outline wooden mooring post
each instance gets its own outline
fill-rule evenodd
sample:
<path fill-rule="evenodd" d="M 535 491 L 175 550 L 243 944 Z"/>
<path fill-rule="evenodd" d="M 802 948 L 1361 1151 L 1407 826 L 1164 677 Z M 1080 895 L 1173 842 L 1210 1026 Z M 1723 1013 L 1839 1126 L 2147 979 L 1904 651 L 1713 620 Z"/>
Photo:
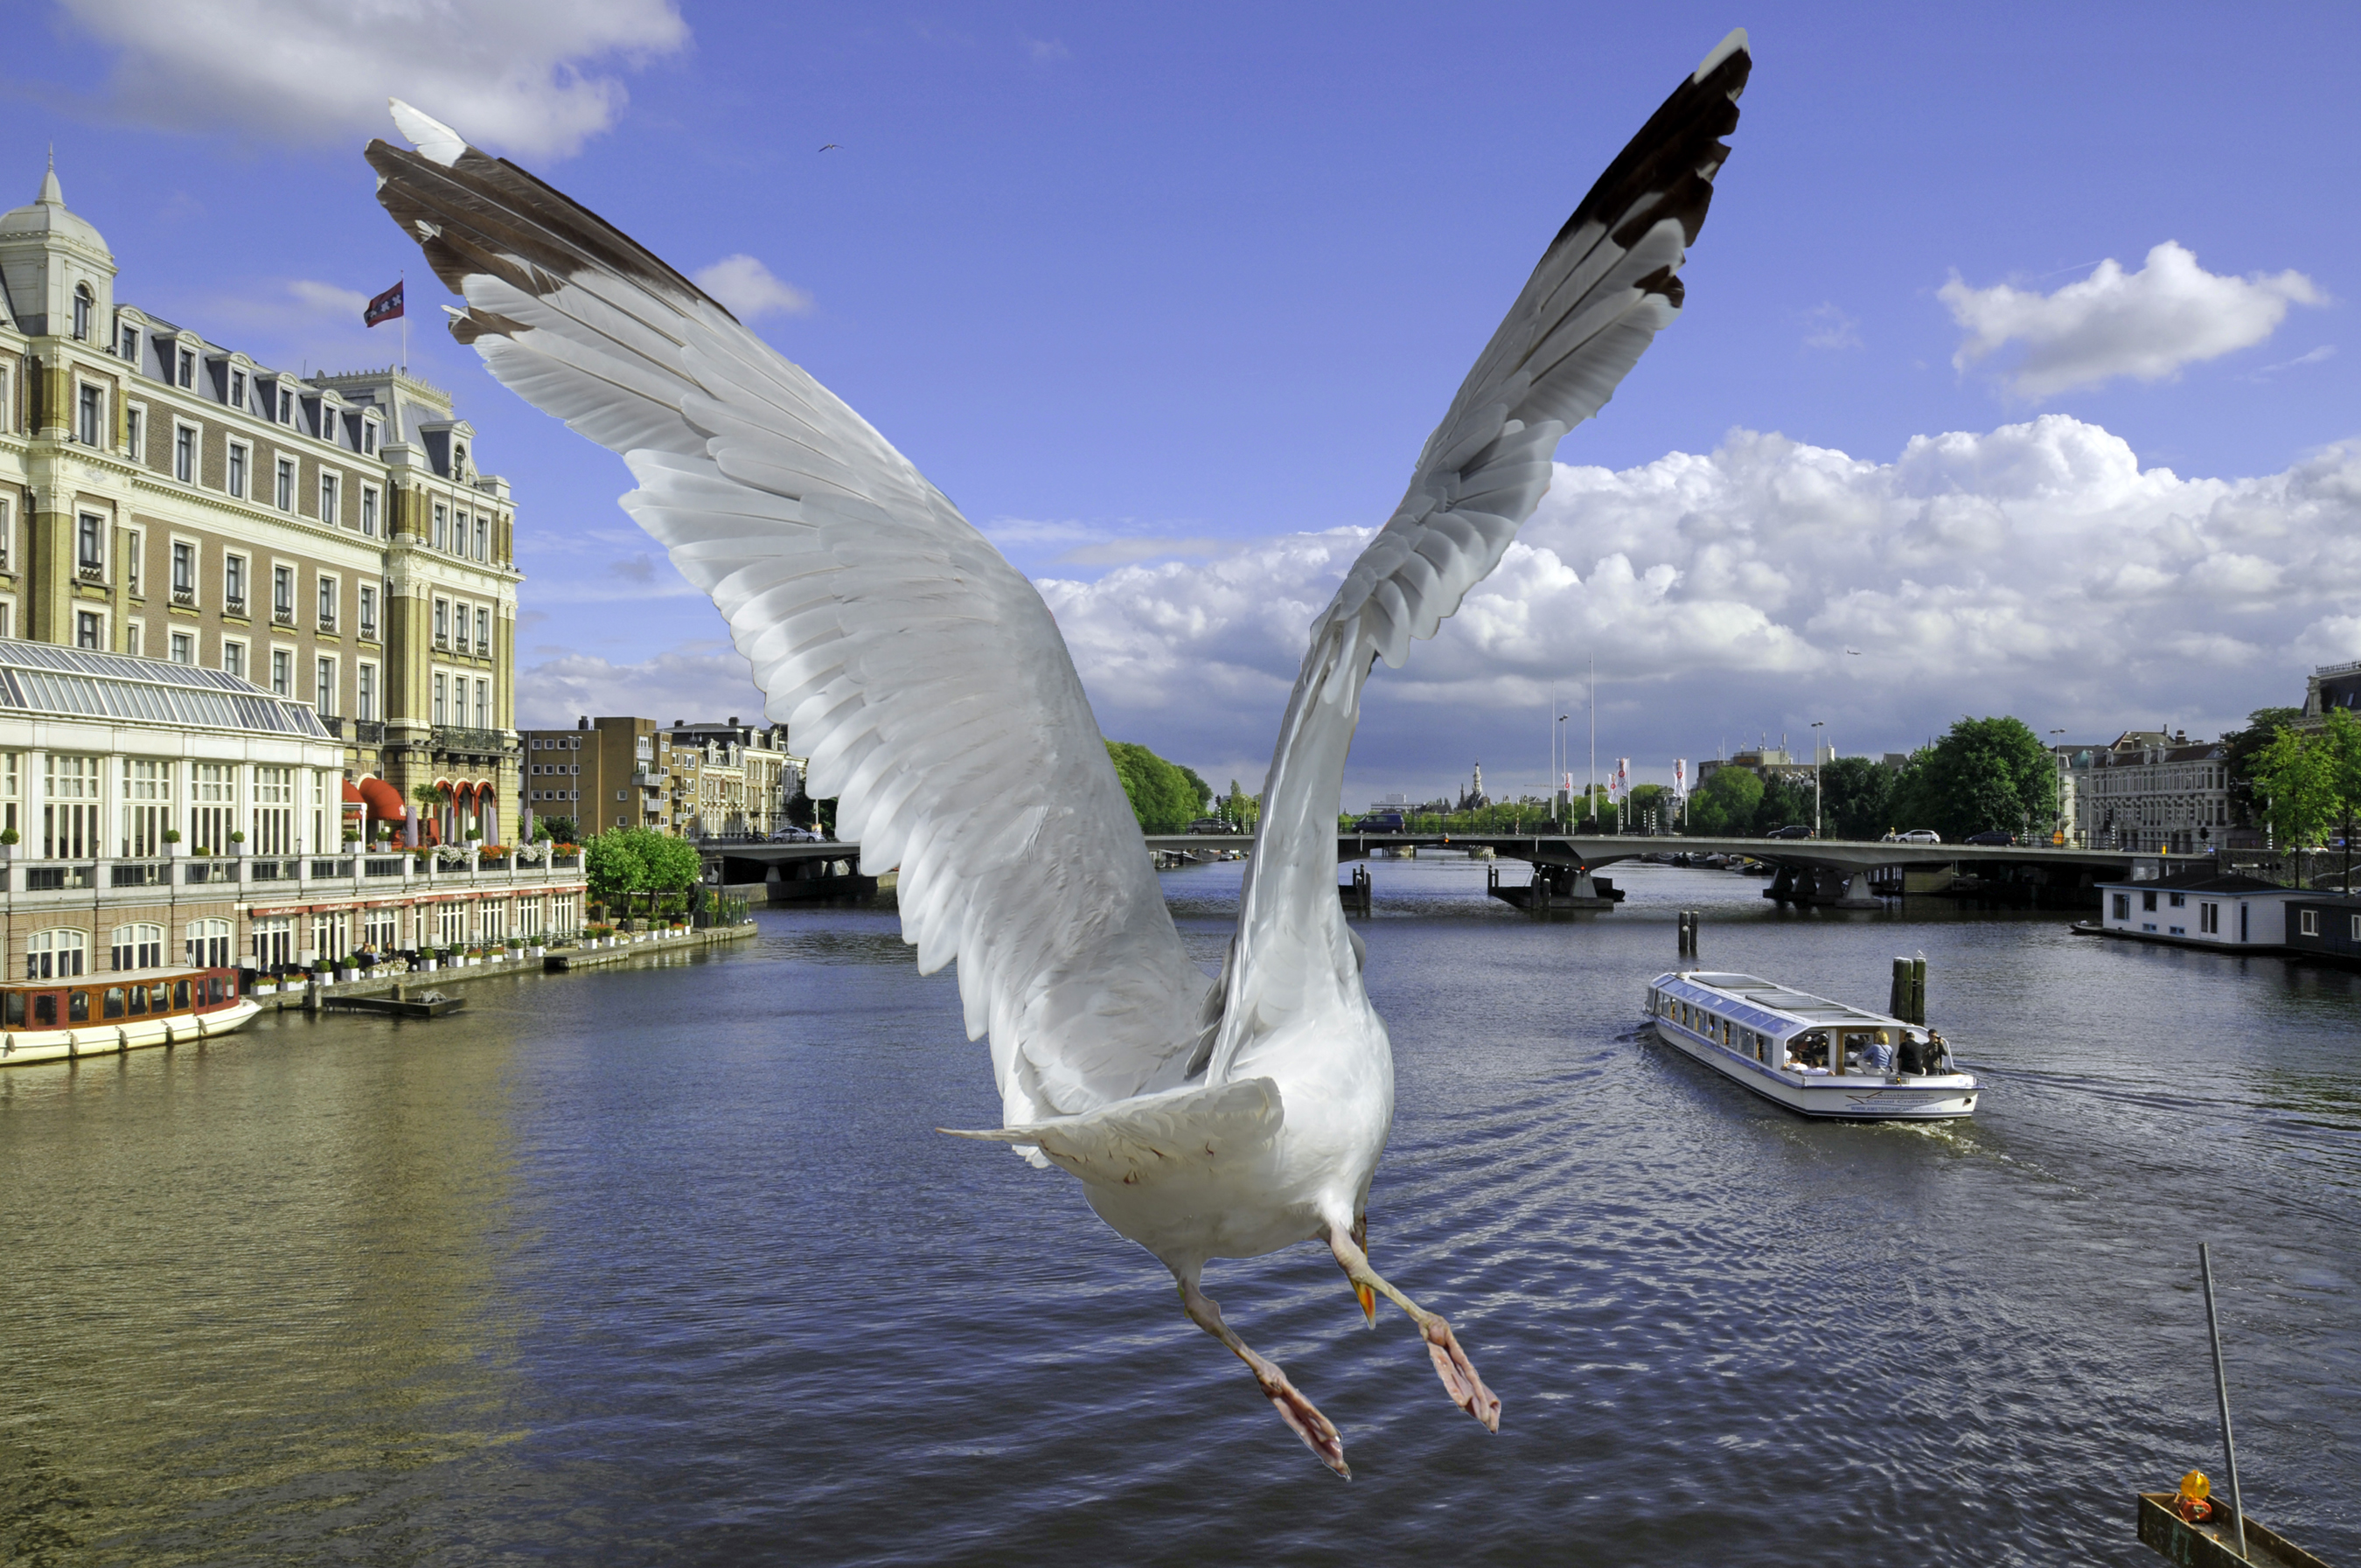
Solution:
<path fill-rule="evenodd" d="M 1370 874 L 1366 865 L 1356 864 L 1349 882 L 1339 885 L 1340 898 L 1347 913 L 1356 913 L 1365 917 L 1370 916 L 1373 909 L 1373 885 Z"/>
<path fill-rule="evenodd" d="M 1678 955 L 1682 959 L 1696 960 L 1698 956 L 1698 930 L 1701 920 L 1701 911 L 1685 910 L 1679 912 Z"/>

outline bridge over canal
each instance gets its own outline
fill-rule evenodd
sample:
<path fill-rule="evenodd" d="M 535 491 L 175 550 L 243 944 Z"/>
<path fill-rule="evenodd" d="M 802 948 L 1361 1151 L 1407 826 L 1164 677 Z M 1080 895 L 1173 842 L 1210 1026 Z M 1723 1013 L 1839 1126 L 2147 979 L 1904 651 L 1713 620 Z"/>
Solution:
<path fill-rule="evenodd" d="M 1345 833 L 1338 835 L 1340 861 L 1405 851 L 1463 853 L 1489 850 L 1496 858 L 1574 870 L 1576 892 L 1597 869 L 1653 853 L 1744 856 L 1779 868 L 1773 895 L 1843 907 L 1877 907 L 1871 879 L 1877 872 L 1952 868 L 1971 873 L 2038 869 L 2051 886 L 2076 887 L 2085 876 L 2098 880 L 2157 875 L 2165 859 L 2154 852 L 2053 846 L 1997 846 L 1821 839 L 1540 834 Z M 819 880 L 834 871 L 874 876 L 892 868 L 862 867 L 857 842 L 759 843 L 707 843 L 708 878 L 735 884 L 764 881 L 774 867 L 786 881 Z M 1147 844 L 1153 850 L 1191 852 L 1251 850 L 1250 835 L 1148 835 Z"/>

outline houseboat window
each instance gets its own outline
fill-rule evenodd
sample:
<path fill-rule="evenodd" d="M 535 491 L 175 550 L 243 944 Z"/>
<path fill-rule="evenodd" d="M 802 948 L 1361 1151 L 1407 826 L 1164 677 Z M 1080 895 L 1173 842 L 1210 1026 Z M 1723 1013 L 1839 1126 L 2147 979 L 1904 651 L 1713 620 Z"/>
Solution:
<path fill-rule="evenodd" d="M 185 980 L 173 983 L 173 1011 L 184 1011 L 190 1006 L 190 982 Z"/>
<path fill-rule="evenodd" d="M 89 994 L 86 991 L 76 990 L 68 993 L 68 1020 L 70 1024 L 80 1024 L 89 1022 Z"/>
<path fill-rule="evenodd" d="M 104 1019 L 121 1019 L 126 1014 L 126 1000 L 125 991 L 119 987 L 111 987 L 103 992 L 102 1014 Z"/>
<path fill-rule="evenodd" d="M 2155 912 L 2158 907 L 2158 895 L 2153 890 L 2142 893 L 2142 906 L 2143 912 Z"/>
<path fill-rule="evenodd" d="M 129 989 L 129 1013 L 135 1016 L 145 1015 L 148 1011 L 148 990 L 143 986 L 136 986 Z"/>
<path fill-rule="evenodd" d="M 53 992 L 36 994 L 34 1001 L 34 1019 L 37 1026 L 47 1027 L 55 1026 L 58 1021 L 57 995 Z"/>
<path fill-rule="evenodd" d="M 218 975 L 208 977 L 206 987 L 209 1003 L 219 1003 L 226 1000 L 225 977 Z"/>
<path fill-rule="evenodd" d="M 2185 894 L 2179 893 L 2174 893 L 2168 895 L 2170 907 L 2185 907 Z"/>
<path fill-rule="evenodd" d="M 2318 914 L 2316 910 L 2306 909 L 2300 911 L 2300 935 L 2308 936 L 2319 936 L 2319 926 Z"/>
<path fill-rule="evenodd" d="M 21 1027 L 25 1022 L 26 1011 L 25 997 L 22 992 L 9 992 L 5 994 L 5 1003 L 0 1003 L 0 1022 L 9 1028 Z"/>
<path fill-rule="evenodd" d="M 149 1007 L 154 1012 L 159 1014 L 168 1012 L 171 1010 L 169 986 L 159 983 L 151 988 L 149 993 Z"/>
<path fill-rule="evenodd" d="M 2116 919 L 2129 919 L 2129 894 L 2122 893 L 2118 893 L 2113 895 L 2113 917 Z"/>

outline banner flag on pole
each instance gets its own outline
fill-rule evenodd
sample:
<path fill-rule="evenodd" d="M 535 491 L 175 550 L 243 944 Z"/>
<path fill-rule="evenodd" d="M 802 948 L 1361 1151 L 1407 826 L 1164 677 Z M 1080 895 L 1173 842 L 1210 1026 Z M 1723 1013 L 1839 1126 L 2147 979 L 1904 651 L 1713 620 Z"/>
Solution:
<path fill-rule="evenodd" d="M 398 281 L 396 285 L 371 299 L 365 309 L 363 320 L 365 327 L 373 327 L 387 321 L 404 317 L 404 284 Z"/>
<path fill-rule="evenodd" d="M 1686 799 L 1687 792 L 1686 759 L 1676 759 L 1675 770 L 1675 792 L 1676 798 Z"/>

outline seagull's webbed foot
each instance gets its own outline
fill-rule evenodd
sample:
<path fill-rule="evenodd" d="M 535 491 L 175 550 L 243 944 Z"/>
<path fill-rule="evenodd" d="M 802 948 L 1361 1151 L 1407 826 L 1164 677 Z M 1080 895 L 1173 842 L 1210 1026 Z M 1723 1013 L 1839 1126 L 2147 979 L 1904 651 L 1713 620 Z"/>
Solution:
<path fill-rule="evenodd" d="M 1246 1364 L 1281 1420 L 1325 1465 L 1345 1480 L 1352 1477 L 1339 1433 L 1320 1410 L 1290 1383 L 1279 1367 L 1252 1350 L 1223 1320 L 1217 1304 L 1201 1291 L 1192 1278 L 1180 1280 L 1185 1310 L 1192 1321 L 1220 1341 Z"/>
<path fill-rule="evenodd" d="M 1443 1317 L 1424 1310 L 1374 1271 L 1356 1238 L 1333 1230 L 1329 1237 L 1333 1253 L 1366 1303 L 1369 1290 L 1386 1297 L 1410 1316 L 1420 1331 L 1443 1385 L 1455 1404 L 1497 1434 L 1502 1403 L 1482 1380 Z"/>

